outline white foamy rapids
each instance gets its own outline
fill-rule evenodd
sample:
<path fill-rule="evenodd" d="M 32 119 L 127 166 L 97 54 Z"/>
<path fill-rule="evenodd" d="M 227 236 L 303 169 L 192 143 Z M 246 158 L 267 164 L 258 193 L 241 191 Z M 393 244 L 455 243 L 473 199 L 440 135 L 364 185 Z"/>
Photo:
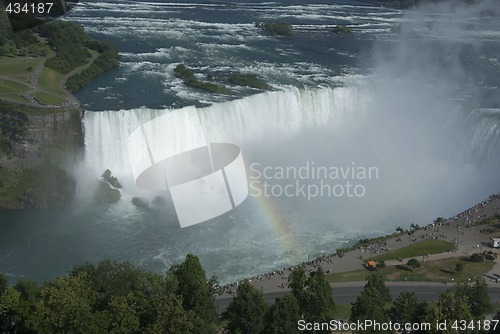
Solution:
<path fill-rule="evenodd" d="M 283 91 L 267 92 L 232 101 L 219 103 L 203 108 L 187 107 L 180 109 L 166 109 L 162 110 L 143 108 L 128 110 L 96 112 L 86 112 L 84 117 L 85 135 L 85 161 L 95 169 L 98 174 L 109 168 L 117 175 L 130 175 L 129 149 L 127 145 L 127 140 L 131 132 L 142 124 L 152 120 L 151 124 L 155 131 L 155 142 L 149 145 L 168 145 L 174 153 L 182 151 L 182 147 L 190 146 L 185 141 L 189 136 L 183 136 L 176 142 L 166 142 L 166 138 L 172 138 L 168 134 L 176 133 L 180 127 L 192 134 L 192 140 L 197 143 L 202 135 L 209 142 L 230 142 L 242 146 L 262 143 L 274 139 L 283 139 L 293 135 L 303 129 L 342 122 L 346 114 L 363 111 L 360 105 L 364 99 L 356 88 L 331 88 L 300 90 L 296 88 L 288 88 Z M 168 113 L 177 113 L 175 122 L 168 123 L 157 117 Z M 200 120 L 205 133 L 201 134 L 191 129 L 190 124 L 194 126 L 198 122 L 193 117 Z M 144 152 L 135 152 L 130 153 L 141 157 Z"/>

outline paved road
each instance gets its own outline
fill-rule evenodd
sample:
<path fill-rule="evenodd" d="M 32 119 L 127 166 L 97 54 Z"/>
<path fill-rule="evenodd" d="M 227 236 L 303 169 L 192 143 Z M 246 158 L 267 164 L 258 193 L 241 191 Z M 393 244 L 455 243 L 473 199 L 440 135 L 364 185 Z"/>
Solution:
<path fill-rule="evenodd" d="M 432 301 L 437 301 L 440 293 L 452 287 L 452 285 L 437 284 L 427 285 L 396 285 L 388 286 L 393 299 L 397 298 L 401 291 L 413 291 L 419 300 Z M 357 286 L 348 286 L 334 287 L 332 288 L 335 301 L 338 304 L 347 304 L 355 302 L 357 297 L 363 289 L 362 284 Z M 222 313 L 232 301 L 233 297 L 224 297 L 216 299 L 219 313 Z M 264 294 L 264 297 L 267 303 L 274 304 L 275 298 L 284 296 L 289 291 L 282 291 L 280 292 L 272 292 Z M 500 302 L 500 287 L 488 287 L 488 289 L 492 302 Z"/>

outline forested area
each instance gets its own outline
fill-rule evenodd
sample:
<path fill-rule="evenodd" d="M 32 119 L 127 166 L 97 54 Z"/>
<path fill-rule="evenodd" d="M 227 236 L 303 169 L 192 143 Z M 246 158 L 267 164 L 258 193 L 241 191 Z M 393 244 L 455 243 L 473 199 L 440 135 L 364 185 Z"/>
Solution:
<path fill-rule="evenodd" d="M 0 275 L 0 333 L 163 333 L 215 333 L 217 318 L 213 287 L 209 284 L 197 257 L 188 255 L 183 263 L 171 267 L 167 274 L 163 275 L 147 272 L 128 263 L 105 261 L 96 266 L 88 263 L 73 268 L 68 275 L 58 277 L 50 282 L 39 284 L 33 281 L 21 279 L 13 287 L 9 287 L 5 276 Z"/>
<path fill-rule="evenodd" d="M 88 83 L 93 78 L 105 71 L 112 69 L 118 65 L 118 52 L 111 42 L 100 42 L 93 40 L 95 41 L 89 41 L 85 44 L 91 49 L 93 49 L 99 52 L 99 54 L 89 67 L 83 70 L 82 72 L 75 74 L 68 79 L 66 83 L 66 88 L 72 92 L 76 92 Z"/>
<path fill-rule="evenodd" d="M 74 69 L 85 64 L 91 55 L 86 46 L 86 42 L 89 38 L 86 34 L 82 27 L 70 22 L 59 21 L 57 22 L 51 22 L 40 26 L 37 29 L 41 37 L 45 38 L 50 48 L 55 52 L 55 56 L 50 58 L 46 62 L 46 66 L 64 74 L 69 72 Z"/>
<path fill-rule="evenodd" d="M 296 267 L 288 277 L 288 285 L 292 292 L 276 300 L 272 306 L 266 303 L 263 292 L 246 280 L 239 283 L 232 301 L 228 308 L 219 316 L 215 296 L 221 291 L 216 277 L 207 278 L 197 256 L 188 254 L 183 262 L 172 266 L 165 274 L 157 274 L 135 267 L 128 262 L 120 263 L 107 260 L 96 266 L 88 263 L 73 268 L 70 273 L 43 284 L 21 279 L 12 288 L 8 284 L 6 276 L 0 274 L 0 333 L 220 333 L 262 334 L 273 333 L 331 333 L 333 321 L 338 315 L 331 288 L 321 267 L 310 273 L 303 267 Z M 365 287 L 352 305 L 349 322 L 358 323 L 369 320 L 383 324 L 427 323 L 448 322 L 450 330 L 456 321 L 481 321 L 490 310 L 492 306 L 484 279 L 479 279 L 469 284 L 460 283 L 441 293 L 437 303 L 420 301 L 413 292 L 403 291 L 396 299 L 392 299 L 381 275 L 376 273 L 369 276 Z M 447 331 L 447 333 L 495 333 L 491 320 L 488 327 L 483 324 L 482 330 L 468 328 L 460 331 Z M 434 327 L 427 330 L 406 330 L 405 333 L 435 334 L 444 332 Z M 393 333 L 396 331 L 364 328 L 354 333 Z"/>
<path fill-rule="evenodd" d="M 31 30 L 24 30 L 17 33 L 14 33 L 12 29 L 7 16 L 3 9 L 2 3 L 0 2 L 0 19 L 0 56 L 15 55 L 26 55 L 29 53 L 38 53 L 39 49 L 39 41 Z"/>

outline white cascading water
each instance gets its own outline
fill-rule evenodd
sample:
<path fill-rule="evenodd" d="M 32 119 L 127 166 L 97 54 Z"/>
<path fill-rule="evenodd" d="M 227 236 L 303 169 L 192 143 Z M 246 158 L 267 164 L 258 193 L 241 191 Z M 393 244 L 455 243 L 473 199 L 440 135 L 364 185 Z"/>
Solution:
<path fill-rule="evenodd" d="M 198 116 L 204 128 L 206 140 L 210 142 L 227 142 L 241 144 L 250 142 L 255 143 L 291 136 L 304 129 L 342 121 L 346 115 L 353 115 L 355 106 L 360 111 L 362 98 L 356 88 L 316 89 L 300 90 L 296 88 L 288 88 L 284 91 L 267 92 L 232 101 L 220 103 L 204 108 L 198 108 L 196 113 L 187 112 L 196 107 L 187 107 L 173 110 L 169 109 L 164 110 L 141 108 L 128 110 L 97 112 L 86 112 L 84 117 L 85 139 L 85 158 L 88 165 L 93 167 L 98 174 L 109 168 L 116 175 L 130 175 L 130 165 L 127 139 L 131 132 L 142 124 L 166 113 L 177 113 L 176 122 L 171 124 L 152 122 L 158 134 L 158 145 L 183 146 L 187 143 L 162 142 L 162 134 L 171 133 L 181 122 L 184 128 L 189 128 L 189 124 L 196 124 L 189 118 Z M 199 136 L 200 134 L 193 131 L 193 135 Z"/>
<path fill-rule="evenodd" d="M 267 92 L 202 108 L 187 107 L 174 110 L 157 110 L 144 108 L 117 111 L 87 112 L 84 119 L 86 163 L 91 166 L 96 177 L 109 168 L 129 190 L 135 193 L 131 172 L 127 139 L 132 131 L 142 124 L 151 120 L 158 134 L 156 142 L 150 145 L 167 145 L 175 149 L 185 146 L 185 142 L 166 142 L 162 136 L 176 131 L 180 123 L 185 129 L 196 122 L 189 117 L 197 117 L 204 128 L 206 142 L 229 142 L 240 146 L 246 163 L 259 162 L 263 165 L 300 166 L 313 162 L 327 166 L 340 166 L 357 165 L 376 166 L 380 171 L 380 179 L 369 184 L 366 197 L 350 203 L 348 199 L 336 199 L 337 207 L 332 207 L 330 198 L 317 199 L 315 208 L 310 212 L 300 209 L 305 219 L 315 212 L 326 216 L 333 214 L 366 223 L 387 221 L 387 215 L 392 217 L 395 224 L 399 218 L 409 215 L 427 220 L 438 215 L 452 214 L 500 190 L 500 179 L 496 170 L 500 161 L 500 122 L 497 110 L 480 109 L 466 112 L 451 100 L 428 88 L 374 85 L 361 85 L 354 87 L 306 89 L 288 88 L 283 91 Z M 171 124 L 155 123 L 153 119 L 166 113 L 177 113 L 176 121 Z M 192 141 L 198 141 L 203 134 L 193 132 Z M 391 208 L 398 208 L 400 214 L 393 213 Z M 358 205 L 363 205 L 364 211 L 357 211 Z M 130 152 L 139 156 L 144 152 Z"/>

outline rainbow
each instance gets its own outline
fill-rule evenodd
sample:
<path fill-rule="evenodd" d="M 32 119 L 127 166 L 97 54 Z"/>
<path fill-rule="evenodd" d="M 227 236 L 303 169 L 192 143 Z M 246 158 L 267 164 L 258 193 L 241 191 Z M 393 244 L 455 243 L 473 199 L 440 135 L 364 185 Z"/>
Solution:
<path fill-rule="evenodd" d="M 249 198 L 255 200 L 259 209 L 258 212 L 260 214 L 260 218 L 269 228 L 285 254 L 293 255 L 295 262 L 297 258 L 304 260 L 307 256 L 303 248 L 298 241 L 294 232 L 289 226 L 287 222 L 277 210 L 272 197 L 261 195 L 264 193 L 260 182 L 255 182 L 252 186 L 261 190 L 260 196 L 252 196 L 251 190 L 249 193 Z"/>

